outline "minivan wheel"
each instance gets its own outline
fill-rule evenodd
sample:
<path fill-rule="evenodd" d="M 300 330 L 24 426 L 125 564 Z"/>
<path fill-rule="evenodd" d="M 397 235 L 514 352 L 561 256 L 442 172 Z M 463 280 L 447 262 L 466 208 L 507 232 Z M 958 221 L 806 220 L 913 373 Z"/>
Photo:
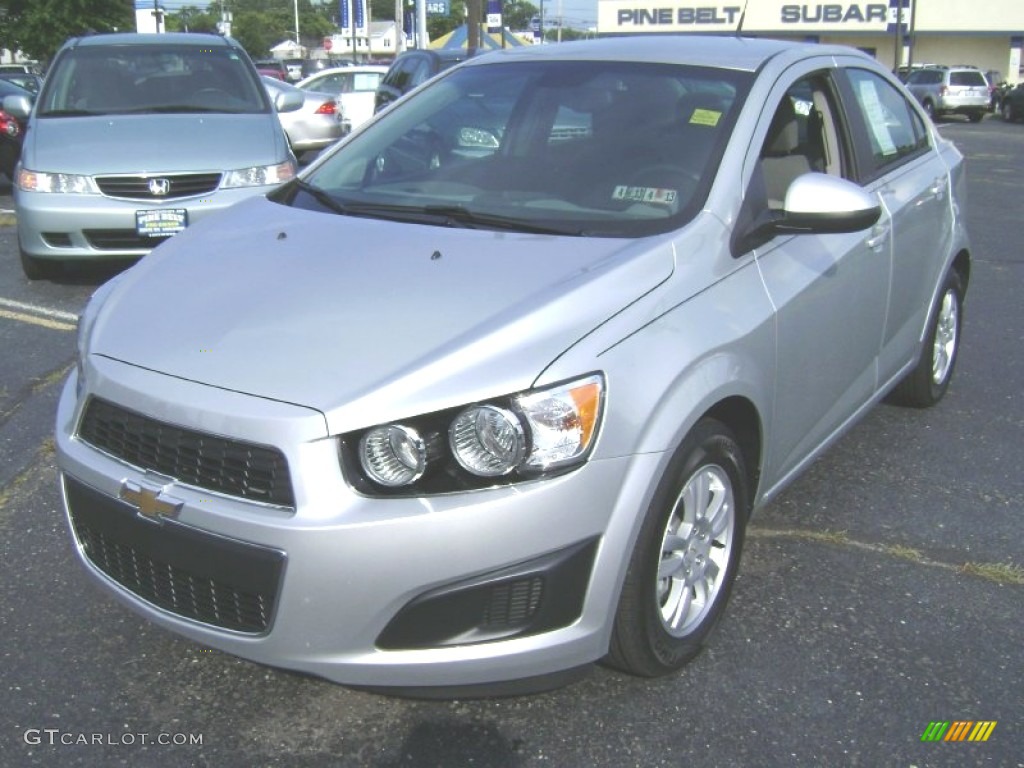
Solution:
<path fill-rule="evenodd" d="M 1015 116 L 1012 105 L 1009 101 L 1004 99 L 1001 105 L 1001 115 L 1003 120 L 1007 122 L 1014 122 Z"/>
<path fill-rule="evenodd" d="M 616 615 L 607 663 L 631 674 L 653 677 L 677 670 L 698 653 L 725 608 L 736 575 L 749 509 L 748 481 L 742 453 L 730 429 L 710 417 L 699 422 L 674 455 L 645 516 L 626 575 Z"/>
<path fill-rule="evenodd" d="M 924 110 L 930 119 L 935 120 L 935 111 L 934 106 L 931 101 L 924 101 L 923 106 Z"/>
<path fill-rule="evenodd" d="M 961 278 L 955 270 L 951 270 L 947 276 L 936 307 L 929 322 L 928 333 L 916 366 L 895 388 L 888 399 L 895 404 L 921 408 L 929 407 L 941 400 L 949 386 L 958 354 L 961 339 L 963 288 Z"/>
<path fill-rule="evenodd" d="M 62 271 L 60 263 L 31 256 L 19 248 L 22 270 L 28 280 L 36 280 L 53 278 Z"/>
<path fill-rule="evenodd" d="M 971 123 L 975 123 L 980 122 L 984 116 L 984 112 L 976 111 L 978 112 L 972 112 L 967 115 Z"/>

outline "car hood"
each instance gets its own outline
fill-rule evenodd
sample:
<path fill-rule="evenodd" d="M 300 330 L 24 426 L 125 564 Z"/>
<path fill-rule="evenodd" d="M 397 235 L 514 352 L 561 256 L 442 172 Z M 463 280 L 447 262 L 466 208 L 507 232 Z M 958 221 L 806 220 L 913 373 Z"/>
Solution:
<path fill-rule="evenodd" d="M 150 172 L 221 171 L 277 163 L 287 157 L 284 139 L 275 114 L 162 114 L 35 118 L 27 134 L 21 164 L 32 170 L 89 175 Z"/>
<path fill-rule="evenodd" d="M 315 408 L 325 413 L 332 433 L 527 389 L 550 363 L 592 329 L 672 275 L 672 246 L 665 240 L 590 239 L 458 229 L 340 216 L 288 208 L 260 198 L 250 199 L 177 235 L 122 276 L 97 314 L 88 340 L 88 351 L 151 370 L 234 391 Z"/>

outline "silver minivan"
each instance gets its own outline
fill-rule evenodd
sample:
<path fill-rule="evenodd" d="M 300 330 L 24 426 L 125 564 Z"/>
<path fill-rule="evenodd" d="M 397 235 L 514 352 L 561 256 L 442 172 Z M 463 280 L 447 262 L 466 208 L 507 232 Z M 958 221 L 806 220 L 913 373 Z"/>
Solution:
<path fill-rule="evenodd" d="M 14 195 L 22 266 L 27 277 L 36 279 L 52 275 L 62 262 L 144 256 L 163 241 L 201 219 L 244 198 L 261 193 L 294 176 L 297 167 L 276 113 L 301 107 L 301 99 L 289 93 L 272 104 L 246 52 L 237 42 L 213 34 L 100 34 L 69 40 L 56 55 L 34 109 L 24 97 L 7 97 L 4 110 L 30 119 L 14 186 Z"/>

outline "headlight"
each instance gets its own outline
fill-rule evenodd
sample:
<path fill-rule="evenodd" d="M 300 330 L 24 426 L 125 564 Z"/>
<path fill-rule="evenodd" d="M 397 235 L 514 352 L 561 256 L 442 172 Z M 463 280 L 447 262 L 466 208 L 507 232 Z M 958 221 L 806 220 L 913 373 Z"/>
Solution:
<path fill-rule="evenodd" d="M 396 425 L 373 428 L 360 439 L 359 454 L 360 462 L 367 475 L 376 482 L 387 487 L 396 487 L 411 484 L 422 476 L 426 462 L 426 450 L 424 442 L 413 429 Z"/>
<path fill-rule="evenodd" d="M 71 174 L 38 172 L 22 168 L 17 175 L 17 187 L 23 191 L 49 193 L 99 194 L 99 190 L 92 178 L 88 176 Z"/>
<path fill-rule="evenodd" d="M 289 160 L 279 164 L 267 166 L 259 166 L 229 171 L 225 175 L 222 184 L 222 188 L 232 188 L 276 185 L 294 177 L 296 172 L 295 165 Z"/>
<path fill-rule="evenodd" d="M 525 437 L 522 425 L 514 414 L 504 409 L 488 405 L 470 407 L 458 415 L 449 430 L 450 445 L 455 458 L 462 467 L 474 474 L 486 477 L 506 475 L 518 466 L 525 451 Z"/>
<path fill-rule="evenodd" d="M 571 470 L 585 461 L 593 447 L 601 419 L 604 396 L 604 378 L 597 373 L 554 386 L 533 390 L 487 402 L 416 417 L 343 436 L 340 444 L 345 475 L 366 494 L 388 493 L 428 495 L 511 483 Z"/>

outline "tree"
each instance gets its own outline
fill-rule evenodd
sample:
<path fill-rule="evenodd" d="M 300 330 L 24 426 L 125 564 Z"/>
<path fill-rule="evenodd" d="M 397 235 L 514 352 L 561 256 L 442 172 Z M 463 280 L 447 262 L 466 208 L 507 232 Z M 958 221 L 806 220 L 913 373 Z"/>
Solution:
<path fill-rule="evenodd" d="M 30 57 L 42 60 L 50 59 L 67 38 L 91 32 L 135 31 L 134 4 L 128 0 L 7 0 L 5 16 L 0 17 L 0 39 L 9 50 L 20 50 Z"/>

